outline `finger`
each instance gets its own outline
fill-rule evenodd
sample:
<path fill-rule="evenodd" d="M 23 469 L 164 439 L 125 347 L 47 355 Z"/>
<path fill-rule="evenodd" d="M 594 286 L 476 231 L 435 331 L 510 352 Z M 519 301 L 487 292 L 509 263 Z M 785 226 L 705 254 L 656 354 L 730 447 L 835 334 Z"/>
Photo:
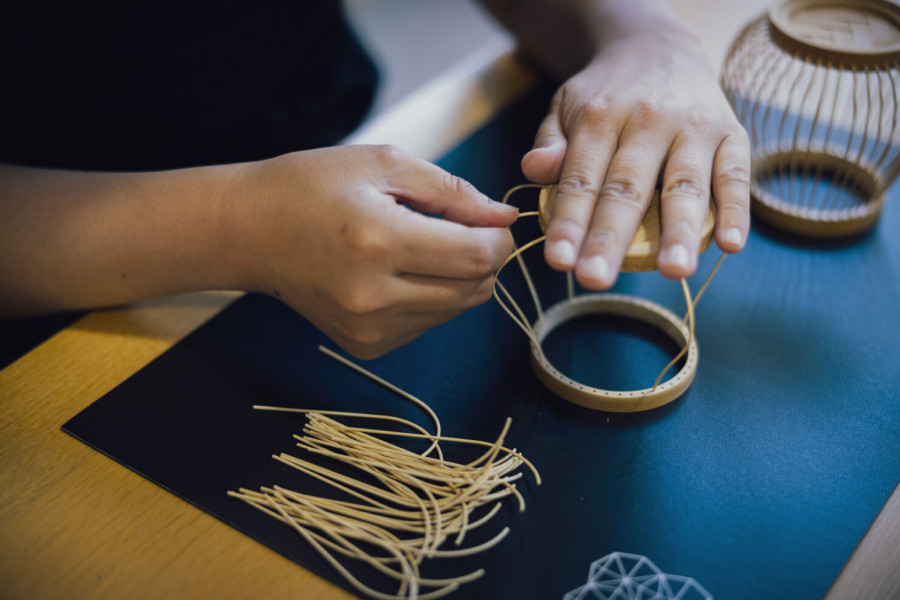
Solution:
<path fill-rule="evenodd" d="M 559 111 L 560 97 L 558 93 L 553 100 L 548 114 L 544 119 L 537 131 L 533 147 L 523 158 L 521 163 L 522 171 L 526 178 L 533 182 L 545 184 L 555 183 L 559 180 L 568 143 L 560 122 Z"/>
<path fill-rule="evenodd" d="M 616 145 L 617 133 L 614 127 L 606 123 L 598 116 L 587 116 L 584 124 L 571 135 L 558 184 L 550 220 L 547 230 L 544 254 L 546 262 L 556 270 L 567 271 L 575 268 L 608 166 Z"/>
<path fill-rule="evenodd" d="M 748 237 L 750 225 L 750 156 L 749 143 L 745 131 L 725 137 L 716 151 L 713 163 L 712 189 L 717 209 L 716 240 L 719 247 L 725 252 L 731 253 L 740 251 L 745 245 Z"/>
<path fill-rule="evenodd" d="M 661 222 L 662 228 L 657 264 L 658 271 L 668 278 L 681 278 L 690 276 L 696 270 L 698 253 L 702 235 L 702 229 L 709 210 L 710 170 L 714 149 L 702 141 L 679 135 L 673 144 L 667 159 L 660 197 Z"/>
<path fill-rule="evenodd" d="M 382 191 L 400 199 L 416 210 L 468 226 L 505 227 L 513 223 L 519 214 L 515 207 L 492 200 L 477 190 L 472 184 L 461 178 L 451 174 L 430 162 L 407 155 L 396 149 L 389 148 L 382 151 L 390 154 L 390 167 L 387 171 L 386 186 Z"/>
<path fill-rule="evenodd" d="M 395 233 L 400 244 L 392 266 L 396 273 L 458 279 L 479 279 L 489 275 L 498 269 L 514 249 L 513 239 L 507 228 L 470 227 L 449 221 L 436 219 L 408 211 L 407 218 L 397 221 Z"/>
<path fill-rule="evenodd" d="M 607 289 L 614 284 L 625 254 L 634 237 L 649 204 L 657 182 L 659 170 L 667 149 L 662 137 L 644 127 L 621 144 L 611 162 L 600 192 L 575 272 L 577 280 L 588 289 L 597 290 Z"/>

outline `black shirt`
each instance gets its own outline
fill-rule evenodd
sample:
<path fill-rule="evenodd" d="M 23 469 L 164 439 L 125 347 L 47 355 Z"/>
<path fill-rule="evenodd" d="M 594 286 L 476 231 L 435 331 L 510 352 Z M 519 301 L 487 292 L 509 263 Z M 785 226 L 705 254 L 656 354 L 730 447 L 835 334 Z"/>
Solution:
<path fill-rule="evenodd" d="M 290 151 L 334 144 L 357 125 L 371 105 L 376 79 L 375 68 L 348 26 L 340 2 L 333 0 L 187 0 L 91 2 L 35 2 L 8 12 L 0 22 L 0 161 L 41 166 L 98 170 L 150 170 L 261 159 Z"/>
<path fill-rule="evenodd" d="M 95 170 L 155 170 L 260 159 L 296 150 L 334 144 L 356 127 L 370 106 L 376 81 L 375 69 L 347 25 L 340 3 L 334 0 L 212 0 L 81 2 L 32 0 L 0 14 L 0 162 L 49 167 Z M 0 320 L 0 369 L 80 315 L 66 314 L 20 320 Z"/>

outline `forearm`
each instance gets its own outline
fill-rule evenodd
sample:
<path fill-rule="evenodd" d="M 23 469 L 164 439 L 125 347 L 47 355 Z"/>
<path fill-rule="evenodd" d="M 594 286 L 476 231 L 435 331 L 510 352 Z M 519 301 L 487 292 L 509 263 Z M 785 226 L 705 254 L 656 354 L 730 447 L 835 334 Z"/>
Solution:
<path fill-rule="evenodd" d="M 521 51 L 538 66 L 559 79 L 565 79 L 583 67 L 602 50 L 611 46 L 624 37 L 644 33 L 659 36 L 674 35 L 694 43 L 694 37 L 684 25 L 668 0 L 480 0 L 495 18 L 516 36 Z"/>
<path fill-rule="evenodd" d="M 11 316 L 112 306 L 183 291 L 229 287 L 236 284 L 231 253 L 224 245 L 225 201 L 231 179 L 228 168 L 221 167 L 152 173 L 93 173 L 0 166 L 0 315 Z"/>

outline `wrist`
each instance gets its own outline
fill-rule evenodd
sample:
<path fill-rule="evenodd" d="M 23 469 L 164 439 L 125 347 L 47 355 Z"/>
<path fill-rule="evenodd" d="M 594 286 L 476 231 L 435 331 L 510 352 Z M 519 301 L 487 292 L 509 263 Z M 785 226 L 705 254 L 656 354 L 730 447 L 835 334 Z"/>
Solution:
<path fill-rule="evenodd" d="M 239 250 L 232 234 L 234 227 L 231 220 L 237 217 L 230 208 L 237 180 L 237 166 L 225 165 L 138 174 L 124 174 L 122 183 L 123 189 L 128 189 L 130 198 L 122 200 L 122 222 L 118 241 L 112 240 L 124 251 L 111 253 L 111 260 L 119 264 L 107 265 L 108 272 L 134 272 L 134 282 L 123 291 L 137 299 L 190 291 L 225 289 L 244 289 Z"/>
<path fill-rule="evenodd" d="M 199 237 L 198 258 L 204 271 L 203 278 L 208 289 L 236 289 L 246 291 L 261 291 L 260 268 L 262 262 L 259 258 L 262 251 L 260 247 L 259 230 L 256 224 L 264 201 L 264 194 L 255 181 L 255 163 L 243 163 L 204 168 L 203 177 L 207 179 L 204 189 L 205 196 L 201 201 L 207 206 L 204 210 L 206 217 L 202 222 L 203 232 Z"/>
<path fill-rule="evenodd" d="M 281 296 L 278 286 L 284 284 L 284 273 L 287 268 L 296 278 L 305 271 L 301 267 L 306 257 L 291 254 L 290 248 L 296 247 L 298 240 L 308 237 L 306 213 L 299 208 L 311 193 L 304 186 L 311 176 L 306 170 L 307 161 L 302 159 L 308 152 L 298 152 L 260 161 L 217 167 L 220 171 L 215 228 L 211 237 L 215 250 L 216 264 L 214 268 L 219 278 L 237 289 Z"/>

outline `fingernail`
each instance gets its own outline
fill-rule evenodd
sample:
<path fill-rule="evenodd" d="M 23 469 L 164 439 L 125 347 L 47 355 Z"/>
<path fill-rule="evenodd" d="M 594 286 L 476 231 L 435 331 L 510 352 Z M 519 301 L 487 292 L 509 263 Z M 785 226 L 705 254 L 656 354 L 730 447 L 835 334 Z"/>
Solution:
<path fill-rule="evenodd" d="M 559 139 L 552 137 L 547 137 L 541 139 L 536 142 L 532 149 L 532 150 L 542 150 L 550 148 L 559 145 Z"/>
<path fill-rule="evenodd" d="M 491 205 L 496 209 L 508 212 L 517 212 L 519 211 L 518 207 L 509 204 L 505 204 L 502 202 L 494 200 L 490 200 Z"/>
<path fill-rule="evenodd" d="M 682 269 L 687 269 L 689 266 L 689 255 L 685 246 L 680 243 L 670 247 L 664 258 L 665 258 L 665 262 L 672 266 L 676 266 Z"/>
<path fill-rule="evenodd" d="M 736 227 L 733 227 L 726 230 L 723 236 L 724 241 L 728 242 L 730 244 L 741 245 L 743 241 L 743 237 L 740 230 Z"/>
<path fill-rule="evenodd" d="M 550 245 L 547 250 L 547 258 L 552 262 L 566 266 L 573 266 L 576 259 L 576 253 L 573 244 L 566 240 L 562 240 Z"/>
<path fill-rule="evenodd" d="M 583 276 L 601 281 L 605 281 L 608 277 L 609 273 L 609 264 L 605 257 L 600 255 L 597 255 L 590 258 L 583 263 L 580 270 L 582 275 Z"/>

